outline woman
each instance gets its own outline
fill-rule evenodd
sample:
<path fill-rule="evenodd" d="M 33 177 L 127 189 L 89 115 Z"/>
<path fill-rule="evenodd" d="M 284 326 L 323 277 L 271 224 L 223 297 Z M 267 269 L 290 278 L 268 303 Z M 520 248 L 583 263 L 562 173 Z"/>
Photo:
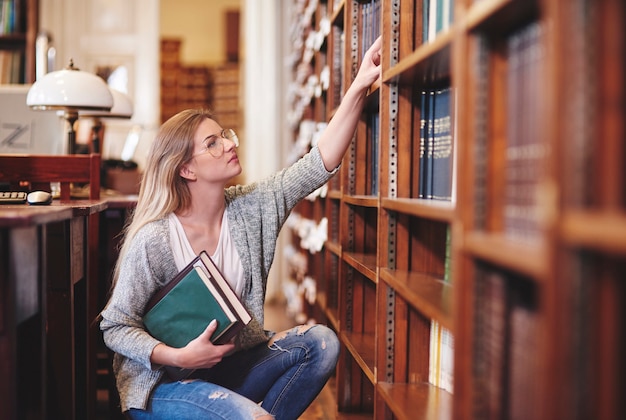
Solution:
<path fill-rule="evenodd" d="M 380 76 L 380 38 L 365 53 L 358 73 L 316 147 L 296 163 L 258 183 L 225 188 L 226 183 L 242 171 L 236 152 L 238 139 L 232 130 L 224 130 L 207 112 L 188 110 L 177 114 L 162 125 L 149 151 L 136 209 L 127 229 L 114 275 L 114 287 L 100 323 L 106 345 L 115 352 L 114 370 L 122 408 L 133 419 L 163 418 L 296 419 L 316 397 L 334 370 L 340 346 L 335 334 L 324 325 L 302 326 L 277 334 L 263 331 L 263 307 L 268 273 L 273 260 L 279 231 L 289 213 L 299 201 L 328 181 L 339 165 L 350 143 L 363 107 L 367 90 Z M 231 344 L 214 346 L 209 339 L 216 327 L 213 321 L 203 333 L 183 348 L 172 348 L 154 339 L 144 328 L 142 319 L 148 299 L 203 249 L 212 256 L 254 318 Z M 172 381 L 164 372 L 163 366 L 197 369 L 196 377 L 183 381 Z"/>

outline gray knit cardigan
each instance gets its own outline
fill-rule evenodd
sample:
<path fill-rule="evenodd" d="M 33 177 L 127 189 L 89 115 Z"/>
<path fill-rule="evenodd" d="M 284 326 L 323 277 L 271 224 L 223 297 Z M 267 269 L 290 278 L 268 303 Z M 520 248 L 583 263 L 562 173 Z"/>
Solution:
<path fill-rule="evenodd" d="M 146 408 L 151 391 L 164 375 L 163 368 L 150 364 L 150 356 L 154 347 L 160 343 L 145 331 L 142 321 L 145 307 L 150 297 L 176 275 L 177 270 L 170 245 L 167 218 L 149 223 L 141 228 L 131 243 L 127 254 L 121 264 L 121 272 L 109 302 L 103 311 L 100 325 L 106 345 L 115 353 L 113 366 L 123 411 L 133 408 Z M 245 273 L 245 285 L 241 298 L 253 316 L 253 320 L 238 337 L 237 347 L 245 349 L 267 340 L 269 335 L 263 330 L 264 319 L 263 310 L 268 274 L 274 257 L 278 234 L 290 212 L 299 201 L 324 184 L 337 171 L 329 172 L 325 169 L 318 149 L 314 148 L 297 162 L 260 182 L 226 189 L 225 194 L 231 236 L 240 257 Z"/>

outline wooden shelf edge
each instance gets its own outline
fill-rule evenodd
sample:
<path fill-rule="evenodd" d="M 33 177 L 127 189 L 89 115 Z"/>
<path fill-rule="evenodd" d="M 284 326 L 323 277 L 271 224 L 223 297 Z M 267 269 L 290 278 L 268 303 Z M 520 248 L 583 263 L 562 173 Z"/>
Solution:
<path fill-rule="evenodd" d="M 547 244 L 543 243 L 532 245 L 517 243 L 507 238 L 502 234 L 498 233 L 476 232 L 470 232 L 465 234 L 463 246 L 463 250 L 467 253 L 473 256 L 506 268 L 512 269 L 533 278 L 538 281 L 544 280 L 548 273 L 549 263 L 548 259 Z"/>
<path fill-rule="evenodd" d="M 567 246 L 584 248 L 618 254 L 622 255 L 626 254 L 626 214 L 591 211 L 567 211 L 560 220 L 559 230 L 560 234 Z"/>
<path fill-rule="evenodd" d="M 370 413 L 352 413 L 338 412 L 336 415 L 336 420 L 371 420 L 372 418 L 372 414 Z"/>
<path fill-rule="evenodd" d="M 477 27 L 486 20 L 509 4 L 513 0 L 484 0 L 477 2 L 473 2 L 467 10 L 465 17 L 465 27 L 471 30 Z"/>
<path fill-rule="evenodd" d="M 337 200 L 342 198 L 342 194 L 341 191 L 332 189 L 330 190 L 329 190 L 327 194 L 327 198 Z"/>
<path fill-rule="evenodd" d="M 450 66 L 451 46 L 454 36 L 454 27 L 452 26 L 447 30 L 439 34 L 433 41 L 420 46 L 394 66 L 384 71 L 383 70 L 382 83 L 397 82 L 407 85 L 415 85 L 418 75 L 427 75 L 435 79 L 443 78 L 450 75 Z"/>
<path fill-rule="evenodd" d="M 0 228 L 5 228 L 9 227 L 13 228 L 28 227 L 40 224 L 45 224 L 68 219 L 73 215 L 73 209 L 69 207 L 51 206 L 26 206 L 21 204 L 17 205 L 2 205 L 0 208 Z"/>
<path fill-rule="evenodd" d="M 444 327 L 453 331 L 452 301 L 453 286 L 433 276 L 427 274 L 381 268 L 380 271 L 380 278 L 393 289 L 416 310 L 426 317 L 439 322 Z"/>
<path fill-rule="evenodd" d="M 444 420 L 452 418 L 453 400 L 453 395 L 442 389 L 427 383 L 414 384 L 396 383 L 378 382 L 376 386 L 377 390 L 382 397 L 386 404 L 393 413 L 395 418 L 406 420 L 429 420 L 433 419 Z"/>
<path fill-rule="evenodd" d="M 447 222 L 452 222 L 455 212 L 455 204 L 451 202 L 443 201 L 421 199 L 401 198 L 392 199 L 390 198 L 383 198 L 381 201 L 381 207 L 386 210 L 406 214 L 413 216 L 442 221 Z"/>
<path fill-rule="evenodd" d="M 478 2 L 473 2 L 467 10 L 463 21 L 463 25 L 466 30 L 473 31 L 480 29 L 490 30 L 494 30 L 498 33 L 509 31 L 514 27 L 513 23 L 519 23 L 537 13 L 536 1 L 504 0 L 482 0 Z"/>
<path fill-rule="evenodd" d="M 335 5 L 334 6 L 330 19 L 331 23 L 336 26 L 341 26 L 342 28 L 344 24 L 343 21 L 343 16 L 345 8 L 345 0 L 341 0 Z"/>
<path fill-rule="evenodd" d="M 26 40 L 26 34 L 22 32 L 15 32 L 17 33 L 13 33 L 0 35 L 0 45 L 6 46 L 5 44 L 11 45 L 14 44 L 18 43 L 23 44 Z"/>
<path fill-rule="evenodd" d="M 368 379 L 372 384 L 376 383 L 374 372 L 375 348 L 375 334 L 353 333 L 343 331 L 345 332 L 340 332 L 340 339 Z"/>
<path fill-rule="evenodd" d="M 343 202 L 347 203 L 347 204 L 365 207 L 369 207 L 373 208 L 378 207 L 379 202 L 378 197 L 374 196 L 362 195 L 349 195 L 343 194 Z"/>
<path fill-rule="evenodd" d="M 376 254 L 368 254 L 348 252 L 343 252 L 341 256 L 344 262 L 345 262 L 352 267 L 376 284 L 377 281 L 376 262 Z"/>
<path fill-rule="evenodd" d="M 341 249 L 342 251 L 341 245 L 336 242 L 329 240 L 327 240 L 324 245 L 327 251 L 328 251 L 338 257 L 341 257 Z"/>

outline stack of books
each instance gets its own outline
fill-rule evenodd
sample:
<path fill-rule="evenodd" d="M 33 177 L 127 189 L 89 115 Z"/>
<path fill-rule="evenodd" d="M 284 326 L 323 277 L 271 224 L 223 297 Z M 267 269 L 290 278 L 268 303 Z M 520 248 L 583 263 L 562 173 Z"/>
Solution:
<path fill-rule="evenodd" d="M 216 345 L 229 343 L 244 326 L 250 322 L 251 316 L 239 299 L 221 272 L 206 252 L 203 251 L 195 258 L 166 285 L 153 296 L 148 303 L 143 321 L 148 332 L 154 337 L 171 347 L 180 348 L 185 346 L 203 332 L 212 320 L 216 320 L 218 325 L 210 340 Z M 173 379 L 179 380 L 190 375 L 194 370 L 168 367 L 167 371 Z"/>

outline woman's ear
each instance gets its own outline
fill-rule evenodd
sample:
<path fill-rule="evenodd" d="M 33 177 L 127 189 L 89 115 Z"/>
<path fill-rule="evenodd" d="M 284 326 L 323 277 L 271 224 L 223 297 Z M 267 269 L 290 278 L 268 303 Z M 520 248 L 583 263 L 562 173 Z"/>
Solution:
<path fill-rule="evenodd" d="M 184 179 L 190 180 L 191 181 L 195 181 L 197 178 L 194 171 L 190 168 L 188 164 L 184 164 L 181 168 L 179 172 L 179 175 Z"/>

